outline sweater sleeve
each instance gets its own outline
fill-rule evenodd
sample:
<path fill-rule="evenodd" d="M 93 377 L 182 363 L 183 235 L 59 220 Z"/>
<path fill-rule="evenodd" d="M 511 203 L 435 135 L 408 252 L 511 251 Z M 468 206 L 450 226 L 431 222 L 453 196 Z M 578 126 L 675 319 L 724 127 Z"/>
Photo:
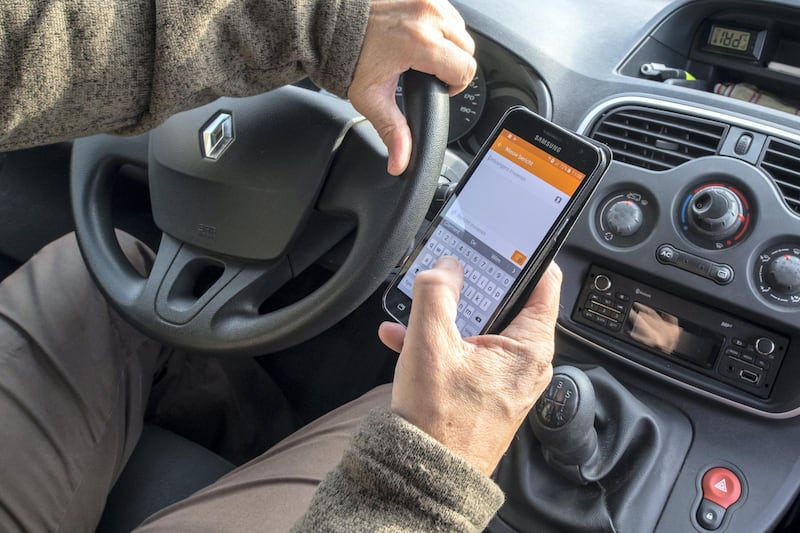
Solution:
<path fill-rule="evenodd" d="M 372 531 L 397 532 L 440 531 L 453 532 L 481 532 L 505 499 L 502 492 L 494 482 L 429 436 L 403 419 L 386 411 L 374 411 L 361 425 L 339 464 L 320 485 L 307 512 L 294 527 L 294 532 Z"/>
<path fill-rule="evenodd" d="M 137 133 L 150 129 L 175 112 L 197 106 L 221 96 L 254 95 L 308 76 L 317 84 L 343 97 L 347 92 L 361 49 L 369 12 L 369 0 L 6 0 L 0 14 L 0 149 L 6 150 L 102 132 Z"/>

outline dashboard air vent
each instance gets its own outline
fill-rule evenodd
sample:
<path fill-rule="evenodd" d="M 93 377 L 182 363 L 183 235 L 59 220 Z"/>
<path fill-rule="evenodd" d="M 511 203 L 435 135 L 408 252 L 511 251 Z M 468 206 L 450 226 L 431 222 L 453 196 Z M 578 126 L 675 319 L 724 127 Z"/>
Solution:
<path fill-rule="evenodd" d="M 768 143 L 759 166 L 770 174 L 783 195 L 788 206 L 796 212 L 800 214 L 800 146 L 771 138 Z"/>
<path fill-rule="evenodd" d="M 601 117 L 591 133 L 591 137 L 609 146 L 613 152 L 615 160 L 655 171 L 663 171 L 673 168 L 693 159 L 717 154 L 728 126 L 722 123 L 658 109 L 635 106 L 626 106 L 612 110 Z"/>

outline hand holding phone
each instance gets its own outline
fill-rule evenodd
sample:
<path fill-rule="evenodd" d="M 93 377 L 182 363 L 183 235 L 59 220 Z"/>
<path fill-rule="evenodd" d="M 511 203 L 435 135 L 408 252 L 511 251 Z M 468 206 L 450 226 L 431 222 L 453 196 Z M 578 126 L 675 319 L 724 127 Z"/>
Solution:
<path fill-rule="evenodd" d="M 491 475 L 532 406 L 551 381 L 551 361 L 553 356 L 555 328 L 558 312 L 561 275 L 557 265 L 551 264 L 521 310 L 504 330 L 497 335 L 462 339 L 454 323 L 461 282 L 461 268 L 454 259 L 447 261 L 440 259 L 433 271 L 423 272 L 417 280 L 414 309 L 407 329 L 396 323 L 384 321 L 379 331 L 380 337 L 386 346 L 400 353 L 394 376 L 391 407 L 394 412 L 424 431 L 487 475 Z"/>
<path fill-rule="evenodd" d="M 459 302 L 456 324 L 463 337 L 495 331 L 505 323 L 520 298 L 530 292 L 567 235 L 569 230 L 608 166 L 612 156 L 607 148 L 560 127 L 521 107 L 514 107 L 507 112 L 484 145 L 454 192 L 384 295 L 384 309 L 398 322 L 407 325 L 411 307 L 414 278 L 443 255 L 452 255 L 460 261 L 464 269 L 464 283 Z"/>

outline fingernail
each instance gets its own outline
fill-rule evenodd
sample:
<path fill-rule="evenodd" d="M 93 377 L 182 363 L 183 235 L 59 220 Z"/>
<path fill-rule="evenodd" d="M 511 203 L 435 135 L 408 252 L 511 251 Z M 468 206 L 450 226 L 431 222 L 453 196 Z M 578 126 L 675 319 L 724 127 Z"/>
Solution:
<path fill-rule="evenodd" d="M 459 261 L 455 257 L 451 256 L 443 256 L 439 258 L 435 264 L 435 268 L 442 268 L 452 270 L 459 270 L 461 267 Z"/>

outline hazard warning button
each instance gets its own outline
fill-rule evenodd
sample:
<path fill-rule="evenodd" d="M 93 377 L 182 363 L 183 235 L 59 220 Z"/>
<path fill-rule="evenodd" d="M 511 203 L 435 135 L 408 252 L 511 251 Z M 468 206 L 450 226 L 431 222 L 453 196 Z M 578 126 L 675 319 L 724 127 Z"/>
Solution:
<path fill-rule="evenodd" d="M 709 500 L 717 504 L 724 509 L 726 509 L 738 501 L 741 495 L 742 489 L 740 480 L 731 470 L 721 467 L 717 467 L 709 470 L 703 476 L 702 482 L 703 498 Z"/>

